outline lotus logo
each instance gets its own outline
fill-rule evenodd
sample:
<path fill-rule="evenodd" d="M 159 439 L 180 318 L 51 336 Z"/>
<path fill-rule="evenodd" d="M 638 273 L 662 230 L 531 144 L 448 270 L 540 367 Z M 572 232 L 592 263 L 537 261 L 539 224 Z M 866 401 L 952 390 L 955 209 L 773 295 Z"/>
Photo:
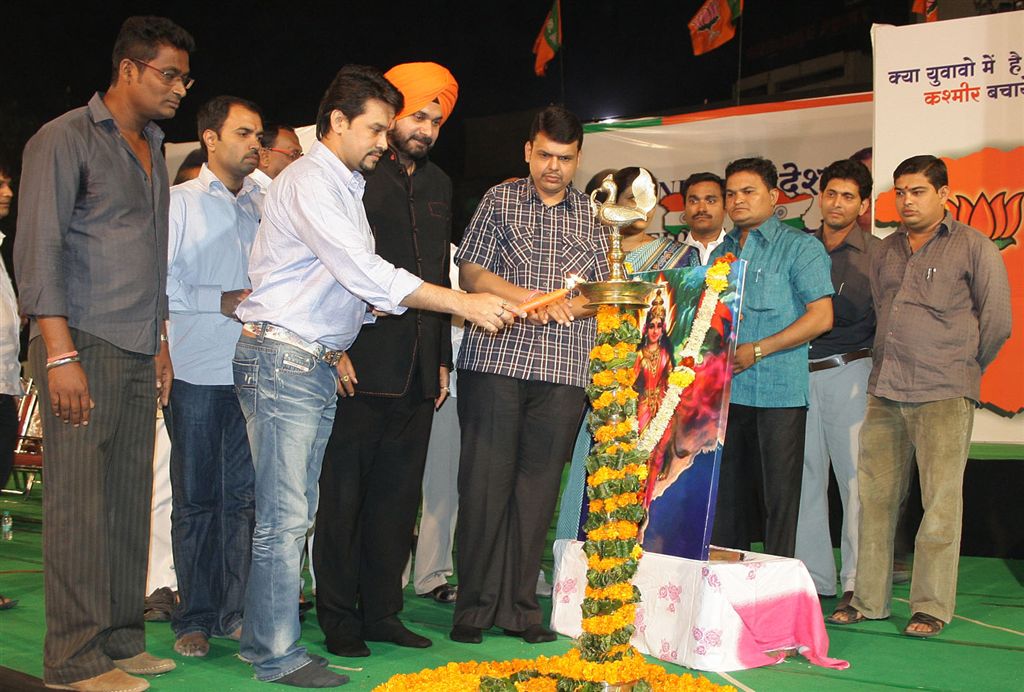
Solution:
<path fill-rule="evenodd" d="M 949 198 L 947 204 L 951 213 L 957 221 L 968 225 L 988 235 L 1000 250 L 1017 243 L 1015 237 L 1020 228 L 1024 214 L 1024 192 L 1018 192 L 1007 197 L 1007 192 L 1003 191 L 990 198 L 982 191 L 974 201 L 958 194 Z"/>

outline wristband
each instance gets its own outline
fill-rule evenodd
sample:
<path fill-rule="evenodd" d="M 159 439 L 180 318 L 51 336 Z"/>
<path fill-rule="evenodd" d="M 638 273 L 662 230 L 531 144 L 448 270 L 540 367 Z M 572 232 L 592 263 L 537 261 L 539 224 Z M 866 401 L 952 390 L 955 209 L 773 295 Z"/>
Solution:
<path fill-rule="evenodd" d="M 66 364 L 81 362 L 79 357 L 76 353 L 76 355 L 66 357 L 53 360 L 47 362 L 46 367 L 47 371 Z"/>
<path fill-rule="evenodd" d="M 50 357 L 47 358 L 47 363 L 51 363 L 60 360 L 71 357 L 78 356 L 79 354 L 77 350 L 74 350 L 69 352 Z"/>
<path fill-rule="evenodd" d="M 754 342 L 753 346 L 754 358 L 754 362 L 755 364 L 761 361 L 763 357 L 760 344 L 759 342 Z"/>

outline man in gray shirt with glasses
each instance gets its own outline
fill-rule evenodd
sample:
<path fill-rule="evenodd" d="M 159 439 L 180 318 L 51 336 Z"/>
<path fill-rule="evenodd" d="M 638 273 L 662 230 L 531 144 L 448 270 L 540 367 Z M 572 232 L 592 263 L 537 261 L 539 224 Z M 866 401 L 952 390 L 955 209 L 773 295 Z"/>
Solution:
<path fill-rule="evenodd" d="M 46 632 L 44 647 L 44 682 L 57 689 L 141 691 L 150 685 L 138 676 L 173 670 L 174 662 L 145 653 L 143 614 L 157 396 L 165 406 L 173 378 L 165 334 L 169 187 L 162 147 L 163 133 L 153 121 L 173 117 L 193 80 L 188 74 L 193 38 L 177 24 L 160 17 L 132 17 L 125 21 L 114 45 L 110 89 L 94 95 L 88 104 L 45 124 L 25 147 L 15 259 L 23 309 L 32 319 L 29 358 L 39 384 L 47 470 L 44 509 L 47 535 L 44 541 Z"/>

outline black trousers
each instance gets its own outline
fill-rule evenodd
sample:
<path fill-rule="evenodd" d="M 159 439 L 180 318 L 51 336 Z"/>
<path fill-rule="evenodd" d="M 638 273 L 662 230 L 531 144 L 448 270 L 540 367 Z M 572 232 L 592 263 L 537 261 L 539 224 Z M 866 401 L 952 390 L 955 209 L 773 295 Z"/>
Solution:
<path fill-rule="evenodd" d="M 795 552 L 796 532 L 802 477 L 806 416 L 806 408 L 762 408 L 730 403 L 725 443 L 723 450 L 712 541 L 715 545 L 746 550 L 755 535 L 763 535 L 765 553 L 793 558 Z M 763 519 L 763 533 L 757 529 Z"/>
<path fill-rule="evenodd" d="M 0 489 L 5 487 L 13 467 L 14 451 L 17 440 L 17 434 L 19 422 L 18 417 L 18 407 L 12 394 L 0 394 Z"/>
<path fill-rule="evenodd" d="M 91 334 L 74 329 L 70 330 L 88 380 L 90 394 L 95 403 L 88 426 L 73 427 L 54 416 L 45 374 L 39 379 L 38 390 L 44 438 L 45 488 L 43 494 L 44 523 L 43 544 L 46 629 L 43 657 L 45 683 L 69 683 L 97 676 L 114 668 L 112 659 L 129 658 L 143 651 L 145 635 L 143 615 L 148 554 L 157 391 L 153 356 L 125 351 Z M 30 342 L 29 355 L 34 373 L 45 373 L 46 349 L 40 336 Z"/>
<path fill-rule="evenodd" d="M 364 396 L 339 398 L 332 434 L 326 449 L 319 484 L 320 493 L 313 549 L 313 561 L 317 585 L 317 619 L 328 640 L 334 635 L 360 636 L 363 623 L 370 624 L 401 612 L 403 605 L 401 576 L 409 556 L 421 492 L 423 474 L 433 415 L 433 399 L 424 397 L 415 375 L 411 391 L 406 396 L 394 398 Z"/>
<path fill-rule="evenodd" d="M 518 379 L 469 371 L 460 371 L 458 405 L 462 443 L 458 481 L 459 505 L 456 535 L 457 569 L 459 588 L 453 623 L 485 629 L 496 626 L 519 631 L 542 620 L 535 592 L 538 571 L 558 495 L 563 465 L 569 460 L 584 406 L 586 392 L 579 387 Z"/>

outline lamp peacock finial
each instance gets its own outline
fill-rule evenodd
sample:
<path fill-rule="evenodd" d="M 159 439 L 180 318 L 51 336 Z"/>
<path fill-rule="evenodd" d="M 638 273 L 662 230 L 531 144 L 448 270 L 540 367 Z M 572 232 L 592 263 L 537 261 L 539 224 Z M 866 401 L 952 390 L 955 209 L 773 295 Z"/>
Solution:
<path fill-rule="evenodd" d="M 647 214 L 653 209 L 657 202 L 653 179 L 646 169 L 641 168 L 639 173 L 632 183 L 631 188 L 636 206 L 629 206 L 616 204 L 618 190 L 611 174 L 606 177 L 599 188 L 591 192 L 591 203 L 597 217 L 602 224 L 619 228 L 623 227 L 647 218 Z M 597 205 L 597 195 L 602 192 L 606 194 L 606 200 L 603 204 Z"/>
<path fill-rule="evenodd" d="M 608 279 L 601 281 L 591 281 L 582 283 L 579 288 L 588 301 L 587 306 L 592 307 L 599 305 L 615 305 L 623 308 L 638 309 L 649 307 L 646 298 L 657 284 L 641 280 L 631 279 L 627 276 L 623 265 L 624 253 L 622 249 L 620 228 L 645 219 L 657 201 L 653 179 L 647 170 L 641 168 L 631 187 L 636 206 L 616 205 L 618 191 L 612 175 L 608 175 L 589 198 L 595 215 L 600 223 L 611 227 L 608 258 L 610 271 Z M 597 196 L 603 192 L 607 195 L 603 204 L 597 204 Z"/>

